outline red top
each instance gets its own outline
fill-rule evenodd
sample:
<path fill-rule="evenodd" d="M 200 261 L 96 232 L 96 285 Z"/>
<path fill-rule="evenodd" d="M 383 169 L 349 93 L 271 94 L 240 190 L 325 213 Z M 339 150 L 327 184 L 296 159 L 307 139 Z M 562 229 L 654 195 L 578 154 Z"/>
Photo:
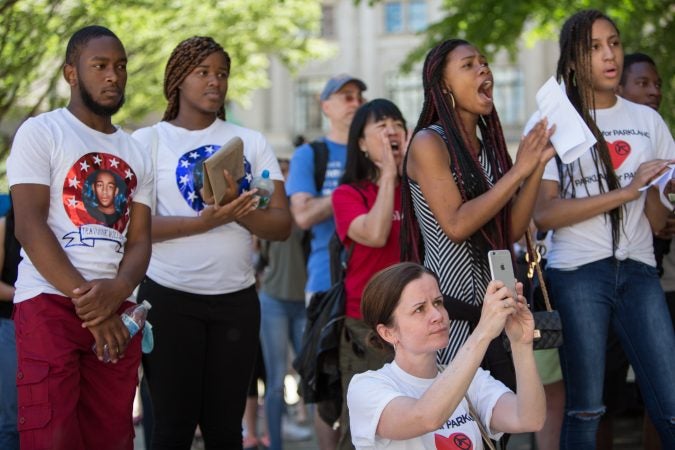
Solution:
<path fill-rule="evenodd" d="M 392 226 L 385 246 L 376 248 L 354 243 L 354 248 L 348 264 L 345 280 L 346 300 L 346 316 L 361 319 L 360 305 L 363 289 L 372 276 L 380 270 L 400 261 L 400 251 L 399 240 L 401 220 L 401 194 L 399 185 L 395 188 L 394 199 L 394 208 L 392 218 Z M 366 214 L 374 204 L 379 190 L 378 186 L 371 182 L 360 183 L 358 188 L 367 200 L 367 206 L 355 187 L 348 185 L 341 185 L 331 194 L 337 233 L 346 249 L 354 242 L 346 236 L 351 222 L 358 217 Z"/>

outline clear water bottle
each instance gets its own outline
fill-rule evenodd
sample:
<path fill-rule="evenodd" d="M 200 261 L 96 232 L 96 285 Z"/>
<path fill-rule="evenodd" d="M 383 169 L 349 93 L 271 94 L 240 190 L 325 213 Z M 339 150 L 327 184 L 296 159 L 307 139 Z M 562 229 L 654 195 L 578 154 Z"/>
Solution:
<path fill-rule="evenodd" d="M 258 209 L 264 209 L 268 207 L 271 197 L 274 191 L 274 185 L 273 181 L 269 177 L 269 170 L 263 170 L 261 176 L 254 178 L 251 184 L 251 189 L 256 188 L 258 189 L 257 194 L 256 194 L 259 198 Z"/>
<path fill-rule="evenodd" d="M 127 328 L 130 334 L 130 339 L 144 327 L 146 322 L 148 312 L 151 308 L 151 304 L 145 299 L 141 304 L 137 304 L 130 307 L 123 312 L 120 317 L 122 321 Z M 103 358 L 103 362 L 107 363 L 111 361 L 110 354 L 106 344 L 104 347 Z M 91 349 L 96 353 L 96 342 Z"/>

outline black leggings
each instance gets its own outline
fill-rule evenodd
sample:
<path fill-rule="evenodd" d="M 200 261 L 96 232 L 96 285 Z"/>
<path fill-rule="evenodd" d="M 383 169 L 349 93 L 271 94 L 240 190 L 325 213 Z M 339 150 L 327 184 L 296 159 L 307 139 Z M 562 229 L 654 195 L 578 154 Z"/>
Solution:
<path fill-rule="evenodd" d="M 152 450 L 179 449 L 190 450 L 196 426 L 200 425 L 206 449 L 242 449 L 242 420 L 247 392 L 259 346 L 260 308 L 254 285 L 241 291 L 220 295 L 198 295 L 163 287 L 147 277 L 141 284 L 138 295 L 140 299 L 148 299 L 152 305 L 148 318 L 153 327 L 155 344 L 153 352 L 144 357 L 144 366 L 150 389 L 155 419 L 152 442 Z"/>

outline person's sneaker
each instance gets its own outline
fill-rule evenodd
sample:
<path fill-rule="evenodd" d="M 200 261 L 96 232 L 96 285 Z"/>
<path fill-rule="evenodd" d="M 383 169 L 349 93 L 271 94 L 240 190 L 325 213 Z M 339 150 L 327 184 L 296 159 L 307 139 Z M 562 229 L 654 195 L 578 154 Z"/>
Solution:
<path fill-rule="evenodd" d="M 288 420 L 287 416 L 283 416 L 282 423 L 282 435 L 283 439 L 290 442 L 299 441 L 303 441 L 311 439 L 313 434 L 313 430 L 308 426 L 302 426 L 297 424 L 291 420 Z"/>

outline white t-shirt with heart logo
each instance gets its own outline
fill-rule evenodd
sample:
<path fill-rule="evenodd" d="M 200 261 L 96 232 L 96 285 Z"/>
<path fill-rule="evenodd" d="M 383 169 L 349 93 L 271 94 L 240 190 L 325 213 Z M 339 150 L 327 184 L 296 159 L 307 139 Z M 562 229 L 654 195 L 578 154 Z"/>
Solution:
<path fill-rule="evenodd" d="M 596 122 L 608 145 L 614 169 L 622 186 L 628 186 L 641 163 L 655 159 L 675 159 L 675 144 L 667 126 L 659 114 L 651 108 L 617 97 L 617 103 L 610 108 L 595 110 Z M 587 220 L 554 230 L 552 244 L 548 254 L 548 267 L 562 269 L 573 268 L 612 256 L 612 242 L 611 223 L 608 215 L 600 214 Z M 621 260 L 629 258 L 655 267 L 651 228 L 644 212 L 646 191 L 636 200 L 625 204 L 619 244 L 615 256 Z M 602 163 L 593 151 L 589 150 L 570 166 L 573 170 L 573 186 L 576 199 L 600 194 L 596 166 L 602 168 Z M 546 166 L 543 179 L 560 182 L 558 167 L 553 158 Z M 568 186 L 568 198 L 572 189 Z M 563 183 L 570 182 L 568 177 Z"/>

